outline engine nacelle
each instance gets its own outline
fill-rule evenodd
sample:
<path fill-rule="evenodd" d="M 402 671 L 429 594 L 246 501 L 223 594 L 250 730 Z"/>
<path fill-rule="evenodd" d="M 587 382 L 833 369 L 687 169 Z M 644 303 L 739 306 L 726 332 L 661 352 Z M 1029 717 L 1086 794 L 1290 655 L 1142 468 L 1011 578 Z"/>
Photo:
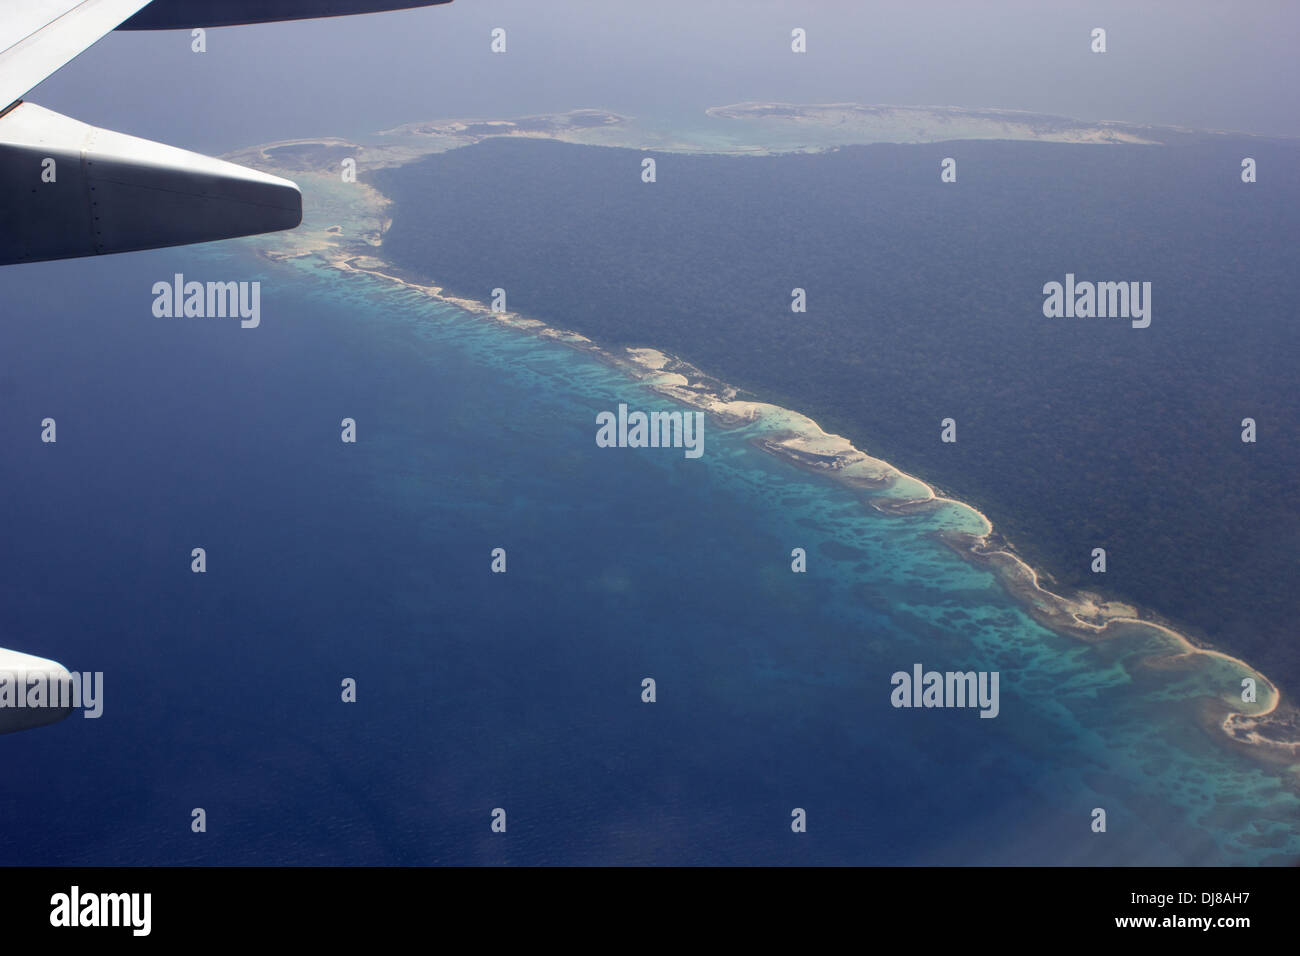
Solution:
<path fill-rule="evenodd" d="M 88 125 L 24 101 L 0 117 L 0 223 L 0 265 L 138 250 L 231 238 L 292 228 L 302 221 L 301 193 L 293 182 L 218 159 Z"/>

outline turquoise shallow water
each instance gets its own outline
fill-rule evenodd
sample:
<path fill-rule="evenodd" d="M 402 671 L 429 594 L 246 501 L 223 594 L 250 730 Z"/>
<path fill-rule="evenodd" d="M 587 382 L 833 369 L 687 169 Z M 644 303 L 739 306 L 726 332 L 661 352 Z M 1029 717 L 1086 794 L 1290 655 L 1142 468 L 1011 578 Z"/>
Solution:
<path fill-rule="evenodd" d="M 897 771 L 900 785 L 935 798 L 949 770 L 959 780 L 974 766 L 1033 778 L 1035 789 L 1055 791 L 1058 803 L 999 833 L 1000 849 L 983 848 L 979 859 L 1110 862 L 1283 862 L 1300 853 L 1296 798 L 1278 777 L 1216 742 L 1195 716 L 1199 701 L 1232 693 L 1242 673 L 1235 665 L 1200 658 L 1166 670 L 1151 664 L 1182 650 L 1170 639 L 1143 627 L 1118 628 L 1115 638 L 1091 645 L 1052 633 L 1015 606 L 992 575 L 960 560 L 930 536 L 936 529 L 977 529 L 968 512 L 954 505 L 917 517 L 884 516 L 865 506 L 864 496 L 793 468 L 754 448 L 751 440 L 773 427 L 763 423 L 731 429 L 708 426 L 704 459 L 687 462 L 674 450 L 593 449 L 591 411 L 627 402 L 632 408 L 672 410 L 675 405 L 588 357 L 416 299 L 417 334 L 439 344 L 453 338 L 475 362 L 527 384 L 547 406 L 528 413 L 564 426 L 556 448 L 583 470 L 613 456 L 630 458 L 636 484 L 582 486 L 583 507 L 623 501 L 633 516 L 621 555 L 591 562 L 604 587 L 617 593 L 633 586 L 638 562 L 706 582 L 726 562 L 725 585 L 711 591 L 708 612 L 694 618 L 662 608 L 669 621 L 689 621 L 698 641 L 712 641 L 745 615 L 769 606 L 794 610 L 798 621 L 778 643 L 793 659 L 765 649 L 761 630 L 747 651 L 753 684 L 746 685 L 743 668 L 714 691 L 754 705 L 817 707 L 819 686 L 861 701 L 861 711 L 835 733 L 864 740 L 898 736 L 917 750 Z M 975 720 L 973 711 L 884 710 L 878 706 L 894 670 L 908 670 L 915 660 L 940 670 L 999 670 L 1003 710 L 997 720 Z M 651 523 L 693 529 L 702 489 L 710 511 L 731 512 L 729 526 L 744 525 L 730 540 L 686 535 L 681 547 L 657 556 L 636 545 L 636 531 Z M 983 794 L 951 789 L 935 809 L 940 820 L 962 818 L 956 805 L 984 806 L 997 785 Z M 803 547 L 811 557 L 808 575 L 790 573 L 790 548 Z M 1109 833 L 1094 834 L 1087 828 L 1093 806 L 1108 809 Z M 921 857 L 929 862 L 961 862 L 961 842 Z M 380 298 L 405 295 L 364 279 L 355 281 Z M 553 540 L 567 551 L 583 543 L 557 530 Z M 953 758 L 966 762 L 965 773 L 944 764 Z"/>
<path fill-rule="evenodd" d="M 229 246 L 135 256 L 96 289 L 95 303 L 116 321 L 86 330 L 74 351 L 9 371 L 17 418 L 30 418 L 57 393 L 69 423 L 59 459 L 24 450 L 4 465 L 15 496 L 5 516 L 11 547 L 3 624 L 34 650 L 107 673 L 106 716 L 5 739 L 11 773 L 0 786 L 5 861 L 119 863 L 1288 863 L 1300 858 L 1296 797 L 1280 775 L 1221 745 L 1196 719 L 1198 700 L 1236 684 L 1231 667 L 1152 668 L 1165 649 L 1146 631 L 1088 645 L 1035 624 L 987 572 L 964 563 L 929 533 L 965 519 L 955 510 L 903 517 L 875 513 L 858 492 L 790 466 L 752 447 L 764 424 L 728 430 L 706 424 L 704 457 L 689 461 L 676 449 L 598 449 L 595 414 L 618 407 L 672 411 L 672 403 L 592 357 L 466 314 L 368 277 L 347 276 L 307 262 L 270 264 Z M 172 271 L 263 279 L 261 329 L 152 319 L 143 289 Z M 891 675 L 916 663 L 935 669 L 999 671 L 1001 713 L 890 707 Z M 71 289 L 45 316 L 44 336 L 57 338 L 88 295 Z M 188 548 L 206 541 L 212 568 L 200 583 L 188 574 Z M 213 822 L 205 840 L 188 833 L 189 809 L 202 804 Z M 35 847 L 20 833 L 58 824 L 59 843 Z M 359 443 L 338 442 L 341 417 L 357 418 Z M 358 679 L 358 703 L 339 702 L 341 677 Z M 508 573 L 489 573 L 492 548 L 507 548 Z M 807 550 L 808 573 L 790 572 L 791 548 Z M 507 834 L 490 833 L 490 812 L 507 810 Z M 657 680 L 657 702 L 640 701 L 642 678 Z M 792 809 L 807 811 L 808 832 L 791 833 Z M 1107 810 L 1107 833 L 1090 831 L 1094 807 Z"/>

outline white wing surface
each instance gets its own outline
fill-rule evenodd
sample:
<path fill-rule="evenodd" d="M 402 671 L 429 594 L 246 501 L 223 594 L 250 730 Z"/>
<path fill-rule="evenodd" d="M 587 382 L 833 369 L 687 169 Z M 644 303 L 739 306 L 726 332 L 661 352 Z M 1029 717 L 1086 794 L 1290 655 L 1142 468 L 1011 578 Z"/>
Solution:
<path fill-rule="evenodd" d="M 116 27 L 148 4 L 147 0 L 0 0 L 0 110 L 9 106 Z"/>

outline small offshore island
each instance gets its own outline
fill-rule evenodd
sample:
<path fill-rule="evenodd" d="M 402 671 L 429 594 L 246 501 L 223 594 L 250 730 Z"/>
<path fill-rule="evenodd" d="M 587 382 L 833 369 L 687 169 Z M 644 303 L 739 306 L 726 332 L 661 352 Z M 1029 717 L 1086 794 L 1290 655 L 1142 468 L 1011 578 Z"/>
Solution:
<path fill-rule="evenodd" d="M 453 292 L 385 258 L 384 243 L 393 222 L 393 202 L 374 185 L 374 174 L 490 140 L 548 140 L 568 144 L 708 155 L 764 156 L 831 151 L 856 143 L 941 143 L 953 140 L 1012 140 L 1041 144 L 1084 144 L 1101 150 L 1212 142 L 1215 134 L 1115 123 L 1091 124 L 1012 111 L 832 104 L 810 105 L 744 103 L 709 109 L 708 119 L 745 128 L 708 136 L 643 128 L 626 116 L 595 109 L 511 119 L 469 119 L 414 123 L 388 130 L 366 145 L 339 139 L 294 140 L 242 150 L 226 158 L 298 180 L 304 191 L 304 223 L 293 232 L 253 240 L 269 261 L 310 260 L 323 262 L 341 273 L 389 282 L 483 318 L 589 353 L 684 406 L 703 411 L 720 427 L 763 425 L 755 446 L 796 466 L 853 487 L 878 513 L 903 516 L 949 508 L 953 517 L 937 537 L 968 562 L 992 572 L 1035 620 L 1054 631 L 1091 643 L 1137 632 L 1163 643 L 1164 651 L 1146 662 L 1152 668 L 1223 667 L 1222 693 L 1203 707 L 1203 725 L 1216 730 L 1223 743 L 1287 771 L 1294 787 L 1300 780 L 1300 712 L 1268 678 L 1203 635 L 1189 636 L 1157 614 L 1085 589 L 1064 587 L 1040 576 L 980 510 L 864 451 L 797 411 L 753 399 L 754 391 L 728 384 L 650 342 L 645 345 L 609 345 L 593 330 L 572 331 L 517 312 L 494 313 L 483 300 Z M 1244 676 L 1257 681 L 1257 700 L 1243 704 L 1238 692 Z M 353 161 L 359 177 L 354 183 L 339 176 L 342 162 Z"/>

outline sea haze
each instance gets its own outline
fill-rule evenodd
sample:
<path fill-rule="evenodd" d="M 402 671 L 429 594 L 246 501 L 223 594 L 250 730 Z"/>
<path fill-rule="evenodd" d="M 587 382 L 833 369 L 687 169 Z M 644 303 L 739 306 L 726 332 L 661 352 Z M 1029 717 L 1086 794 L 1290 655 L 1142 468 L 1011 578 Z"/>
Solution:
<path fill-rule="evenodd" d="M 1224 137 L 1200 144 L 1142 147 L 986 142 L 856 146 L 813 155 L 742 157 L 657 154 L 657 182 L 640 182 L 642 152 L 534 141 L 492 140 L 370 176 L 396 203 L 383 257 L 460 295 L 483 299 L 502 286 L 512 309 L 617 345 L 651 346 L 672 352 L 759 398 L 800 410 L 863 448 L 981 507 L 1024 557 L 1064 586 L 1093 588 L 1153 610 L 1186 632 L 1245 657 L 1293 694 L 1300 689 L 1300 648 L 1293 639 L 1297 605 L 1286 582 L 1300 575 L 1300 446 L 1290 439 L 1300 422 L 1296 268 L 1299 147 L 1294 142 Z M 1144 330 L 1123 319 L 1044 318 L 1042 287 L 1069 274 L 1081 281 L 1151 282 L 1152 321 Z M 807 289 L 807 314 L 790 313 L 791 289 Z M 957 183 L 940 183 L 940 162 L 957 159 Z M 940 421 L 957 421 L 957 444 L 940 443 Z M 1241 442 L 1242 419 L 1258 422 L 1258 444 Z M 1259 182 L 1241 182 L 1241 160 L 1256 159 Z M 1107 550 L 1106 574 L 1091 571 L 1092 549 Z"/>

